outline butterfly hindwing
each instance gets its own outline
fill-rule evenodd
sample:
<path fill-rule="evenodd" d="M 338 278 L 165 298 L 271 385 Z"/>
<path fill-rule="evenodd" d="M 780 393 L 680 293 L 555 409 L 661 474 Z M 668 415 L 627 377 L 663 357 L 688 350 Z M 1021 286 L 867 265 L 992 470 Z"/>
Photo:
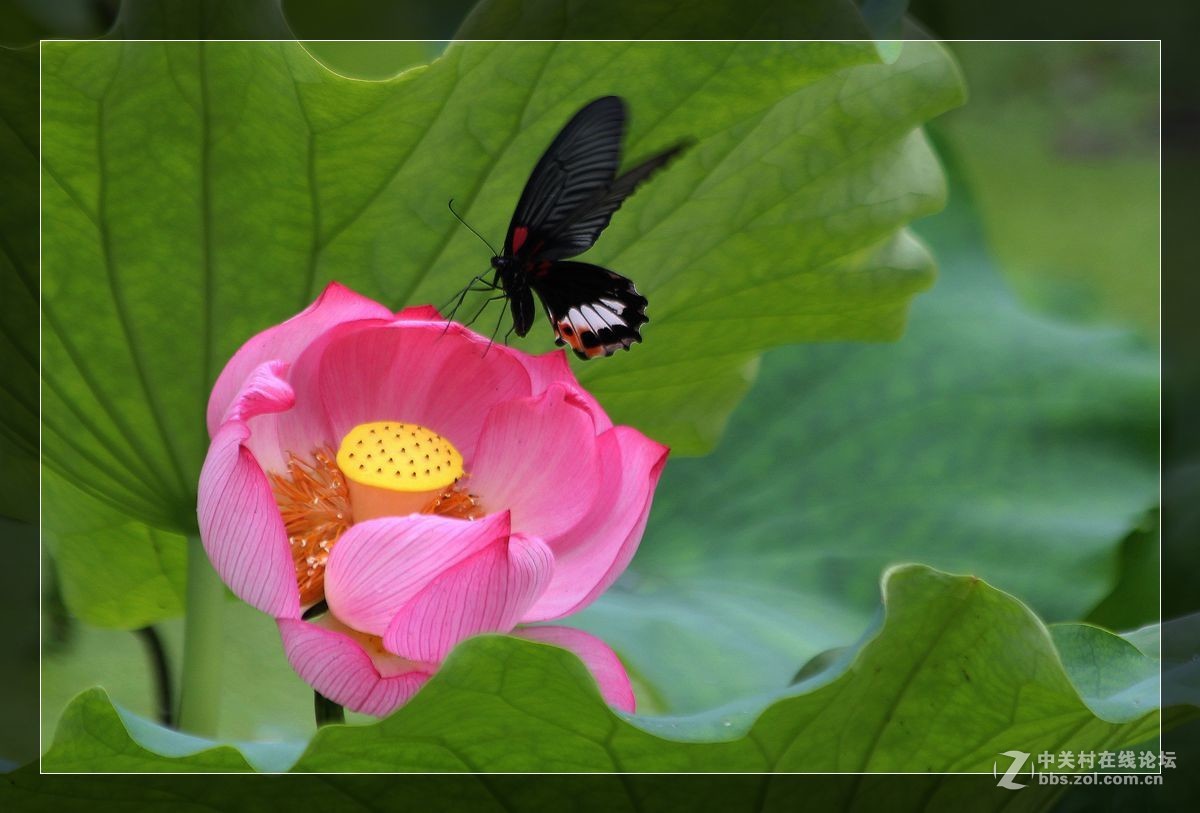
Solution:
<path fill-rule="evenodd" d="M 535 166 L 517 204 L 505 241 L 505 254 L 536 254 L 548 237 L 584 204 L 611 186 L 620 163 L 621 145 L 626 119 L 625 104 L 619 97 L 607 96 L 593 101 L 578 111 L 559 133 Z"/>
<path fill-rule="evenodd" d="M 636 289 L 630 280 L 603 267 L 575 261 L 560 261 L 552 264 L 532 281 L 533 289 L 541 299 L 556 335 L 556 345 L 569 344 L 579 358 L 588 359 L 601 355 L 609 356 L 619 349 L 628 349 L 633 343 L 641 341 L 640 326 L 648 321 L 645 312 L 647 301 Z"/>

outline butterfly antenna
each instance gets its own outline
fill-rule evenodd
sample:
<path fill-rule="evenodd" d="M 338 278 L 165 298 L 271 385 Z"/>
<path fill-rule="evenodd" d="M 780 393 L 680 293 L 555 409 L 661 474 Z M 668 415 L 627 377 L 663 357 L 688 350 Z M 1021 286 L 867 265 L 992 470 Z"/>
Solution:
<path fill-rule="evenodd" d="M 499 254 L 482 235 L 463 219 L 461 215 L 453 209 L 453 199 L 448 200 L 448 208 L 458 221 L 467 228 L 487 246 L 495 257 Z"/>

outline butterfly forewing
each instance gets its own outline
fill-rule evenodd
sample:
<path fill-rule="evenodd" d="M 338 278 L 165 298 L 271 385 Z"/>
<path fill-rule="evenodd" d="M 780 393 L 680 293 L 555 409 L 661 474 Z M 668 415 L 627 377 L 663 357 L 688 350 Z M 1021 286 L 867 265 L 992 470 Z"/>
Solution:
<path fill-rule="evenodd" d="M 554 260 L 576 256 L 594 245 L 600 234 L 608 225 L 613 215 L 640 184 L 682 152 L 688 145 L 679 144 L 647 160 L 616 178 L 609 187 L 596 193 L 571 216 L 557 227 L 547 236 L 544 248 L 538 253 L 541 258 Z"/>
<path fill-rule="evenodd" d="M 578 211 L 579 207 L 611 187 L 620 163 L 621 142 L 626 118 L 624 102 L 614 95 L 594 100 L 579 111 L 560 132 L 537 163 L 520 197 L 506 236 L 505 254 L 530 254 L 537 253 L 552 232 Z"/>

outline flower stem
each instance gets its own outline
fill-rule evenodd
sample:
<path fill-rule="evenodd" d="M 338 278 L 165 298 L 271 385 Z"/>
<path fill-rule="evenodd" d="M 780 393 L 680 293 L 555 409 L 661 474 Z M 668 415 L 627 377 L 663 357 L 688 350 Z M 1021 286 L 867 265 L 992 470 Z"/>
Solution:
<path fill-rule="evenodd" d="M 314 690 L 314 707 L 316 724 L 318 728 L 331 724 L 344 724 L 345 720 L 344 707 L 326 698 Z"/>
<path fill-rule="evenodd" d="M 224 585 L 210 564 L 199 537 L 188 537 L 186 605 L 183 667 L 180 684 L 179 710 L 177 718 L 180 729 L 202 735 L 216 735 L 219 715 L 222 642 L 221 616 L 224 600 Z"/>
<path fill-rule="evenodd" d="M 146 647 L 151 663 L 157 698 L 159 720 L 164 726 L 171 727 L 173 723 L 173 700 L 170 670 L 162 640 L 153 626 L 147 626 L 134 631 Z"/>

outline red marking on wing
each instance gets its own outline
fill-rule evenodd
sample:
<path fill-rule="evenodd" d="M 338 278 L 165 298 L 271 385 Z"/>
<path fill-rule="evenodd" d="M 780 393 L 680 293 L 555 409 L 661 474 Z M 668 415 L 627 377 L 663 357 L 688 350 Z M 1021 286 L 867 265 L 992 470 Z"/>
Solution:
<path fill-rule="evenodd" d="M 526 239 L 528 234 L 528 227 L 518 227 L 514 229 L 512 241 L 512 250 L 514 253 L 520 250 Z"/>

